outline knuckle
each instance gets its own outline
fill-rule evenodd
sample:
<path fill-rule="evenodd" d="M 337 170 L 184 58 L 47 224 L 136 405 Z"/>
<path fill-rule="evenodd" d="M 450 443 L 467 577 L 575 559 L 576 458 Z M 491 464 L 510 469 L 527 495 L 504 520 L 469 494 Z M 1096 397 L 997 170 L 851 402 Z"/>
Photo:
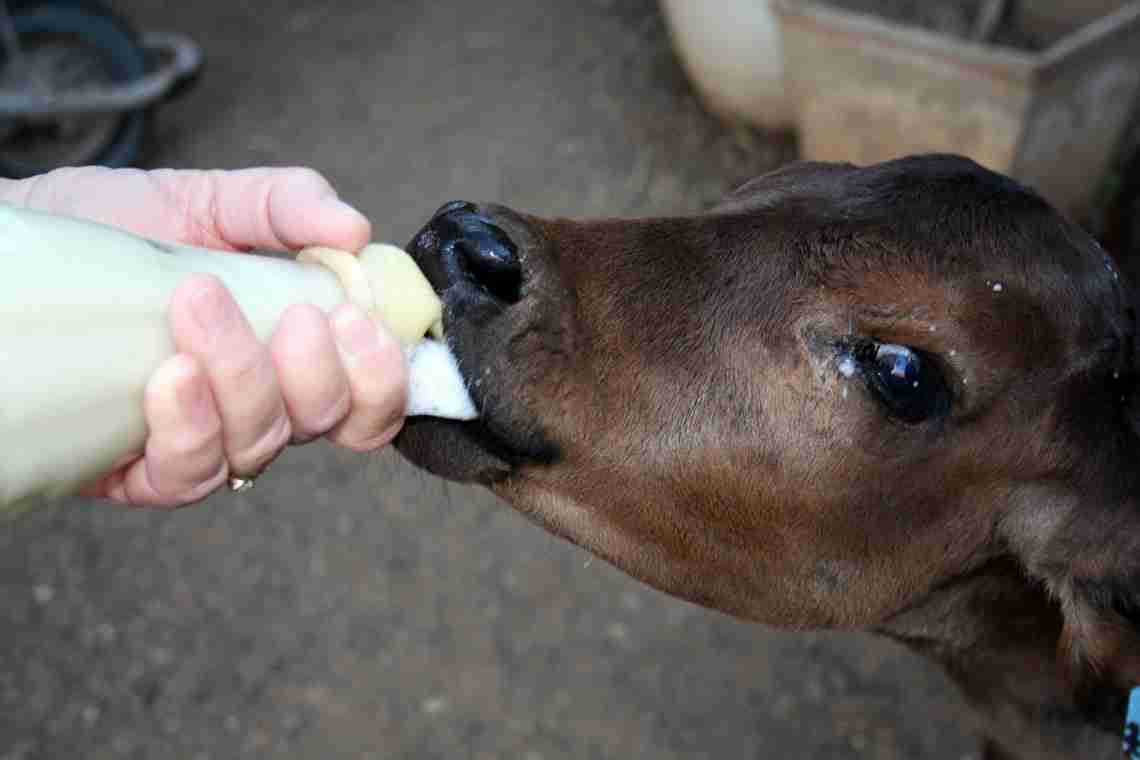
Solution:
<path fill-rule="evenodd" d="M 324 435 L 341 423 L 349 412 L 352 406 L 350 393 L 347 388 L 342 388 L 339 394 L 332 403 L 307 419 L 293 419 L 293 425 L 295 436 L 308 440 Z"/>
<path fill-rule="evenodd" d="M 172 436 L 165 440 L 162 445 L 165 454 L 178 461 L 197 461 L 211 454 L 215 448 L 220 451 L 221 427 L 220 422 L 215 420 L 207 426 L 197 430 L 188 430 Z"/>
<path fill-rule="evenodd" d="M 236 352 L 235 356 L 219 364 L 216 369 L 216 380 L 222 387 L 238 393 L 246 393 L 263 386 L 274 377 L 271 357 L 266 350 L 260 348 L 249 352 Z"/>
<path fill-rule="evenodd" d="M 164 503 L 158 506 L 167 509 L 180 509 L 197 503 L 205 499 L 223 485 L 228 475 L 228 468 L 223 461 L 211 474 L 179 489 L 169 494 L 161 494 L 164 498 Z"/>
<path fill-rule="evenodd" d="M 365 439 L 358 440 L 352 439 L 337 441 L 337 444 L 353 452 L 362 454 L 371 452 L 376 449 Z"/>
<path fill-rule="evenodd" d="M 289 442 L 292 435 L 292 426 L 290 420 L 284 415 L 279 415 L 275 419 L 262 438 L 258 447 L 267 459 L 276 456 Z"/>
<path fill-rule="evenodd" d="M 202 480 L 187 492 L 188 503 L 199 501 L 223 486 L 229 474 L 229 469 L 224 460 L 214 470 L 212 475 Z"/>
<path fill-rule="evenodd" d="M 277 414 L 262 434 L 257 437 L 252 444 L 243 451 L 234 454 L 230 459 L 234 470 L 240 472 L 250 474 L 258 471 L 267 465 L 289 444 L 292 436 L 292 426 L 287 416 L 283 414 Z"/>
<path fill-rule="evenodd" d="M 357 453 L 368 453 L 384 447 L 394 439 L 404 425 L 402 420 L 384 427 L 380 432 L 371 434 L 357 432 L 353 433 L 346 432 L 334 440 L 337 444 Z"/>

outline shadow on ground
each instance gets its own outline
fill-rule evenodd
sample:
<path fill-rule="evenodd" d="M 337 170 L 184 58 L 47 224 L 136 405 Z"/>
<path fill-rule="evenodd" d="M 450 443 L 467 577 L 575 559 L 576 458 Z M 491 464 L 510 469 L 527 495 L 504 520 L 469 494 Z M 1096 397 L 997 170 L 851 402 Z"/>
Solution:
<path fill-rule="evenodd" d="M 975 755 L 957 698 L 932 667 L 885 642 L 855 635 L 790 635 L 748 626 L 655 593 L 534 528 L 483 492 L 432 481 L 389 454 L 359 459 L 318 444 L 287 452 L 250 495 L 218 495 L 201 507 L 172 514 L 141 514 L 77 502 L 0 531 L 0 758 L 520 758 L 926 758 L 957 760 Z M 375 221 L 377 238 L 405 242 L 433 209 L 449 198 L 490 199 L 542 214 L 621 215 L 699 210 L 732 186 L 783 161 L 788 147 L 749 132 L 728 130 L 701 112 L 670 53 L 662 22 L 648 0 L 561 2 L 557 0 L 398 2 L 268 0 L 254 3 L 123 1 L 115 5 L 145 27 L 188 31 L 204 45 L 207 67 L 196 89 L 159 113 L 150 164 L 190 168 L 302 163 L 319 169 Z"/>

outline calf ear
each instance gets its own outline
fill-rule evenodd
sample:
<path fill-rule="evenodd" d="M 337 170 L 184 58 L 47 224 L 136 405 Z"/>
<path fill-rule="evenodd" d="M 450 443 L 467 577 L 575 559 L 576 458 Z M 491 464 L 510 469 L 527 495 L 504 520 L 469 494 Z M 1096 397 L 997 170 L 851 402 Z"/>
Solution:
<path fill-rule="evenodd" d="M 1086 389 L 1084 409 L 1089 442 L 1078 449 L 1089 460 L 1073 464 L 1084 475 L 1076 490 L 1078 502 L 1045 541 L 1035 575 L 1043 577 L 1059 602 L 1064 621 L 1058 654 L 1060 664 L 1071 685 L 1078 691 L 1109 684 L 1127 690 L 1140 685 L 1140 373 L 1131 356 L 1123 367 L 1114 371 L 1111 398 Z M 1094 410 L 1111 410 L 1101 415 Z"/>
<path fill-rule="evenodd" d="M 1140 585 L 1135 575 L 1128 577 L 1106 575 L 1099 577 L 1073 577 L 1060 584 L 1057 590 L 1064 619 L 1064 623 L 1058 651 L 1058 661 L 1065 679 L 1076 692 L 1087 692 L 1105 684 L 1125 690 L 1140 686 Z"/>
<path fill-rule="evenodd" d="M 718 213 L 728 213 L 772 205 L 798 190 L 802 192 L 814 183 L 824 187 L 832 176 L 854 169 L 852 164 L 846 164 L 804 161 L 793 161 L 785 164 L 767 173 L 749 181 L 727 194 L 711 211 Z"/>

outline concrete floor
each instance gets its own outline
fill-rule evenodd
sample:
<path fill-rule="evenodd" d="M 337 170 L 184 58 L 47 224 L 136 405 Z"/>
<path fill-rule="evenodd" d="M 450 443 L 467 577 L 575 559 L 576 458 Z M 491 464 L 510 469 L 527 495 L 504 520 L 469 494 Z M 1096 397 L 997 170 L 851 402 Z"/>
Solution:
<path fill-rule="evenodd" d="M 737 622 L 661 595 L 539 531 L 482 491 L 445 485 L 414 470 L 390 453 L 358 458 L 319 444 L 287 452 L 250 495 L 219 495 L 197 509 L 148 515 L 80 501 L 0 530 L 0 758 L 520 758 L 931 758 L 953 760 L 977 756 L 957 697 L 934 668 L 886 642 L 856 635 L 781 634 Z M 375 221 L 378 238 L 404 242 L 439 203 L 452 198 L 492 199 L 545 214 L 621 215 L 699 210 L 735 184 L 782 161 L 787 146 L 723 127 L 700 110 L 669 50 L 663 24 L 650 0 L 365 1 L 265 0 L 256 3 L 123 0 L 114 4 L 144 27 L 185 30 L 204 46 L 208 67 L 195 90 L 160 112 L 149 162 L 153 166 L 228 167 L 304 163 L 322 171 Z"/>

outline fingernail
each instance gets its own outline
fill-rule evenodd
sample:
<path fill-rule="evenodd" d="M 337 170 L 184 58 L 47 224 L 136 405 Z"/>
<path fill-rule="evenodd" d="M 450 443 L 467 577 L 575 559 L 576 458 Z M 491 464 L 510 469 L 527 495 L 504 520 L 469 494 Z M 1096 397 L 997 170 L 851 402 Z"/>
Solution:
<path fill-rule="evenodd" d="M 216 287 L 204 287 L 195 292 L 191 299 L 191 309 L 195 319 L 202 329 L 212 334 L 218 334 L 224 332 L 234 321 L 237 313 L 233 303 L 224 290 Z"/>
<path fill-rule="evenodd" d="M 364 311 L 358 307 L 349 305 L 338 312 L 335 319 L 335 326 L 338 342 L 346 353 L 353 356 L 361 355 L 374 350 L 379 344 L 379 338 L 376 328 L 368 318 Z"/>

